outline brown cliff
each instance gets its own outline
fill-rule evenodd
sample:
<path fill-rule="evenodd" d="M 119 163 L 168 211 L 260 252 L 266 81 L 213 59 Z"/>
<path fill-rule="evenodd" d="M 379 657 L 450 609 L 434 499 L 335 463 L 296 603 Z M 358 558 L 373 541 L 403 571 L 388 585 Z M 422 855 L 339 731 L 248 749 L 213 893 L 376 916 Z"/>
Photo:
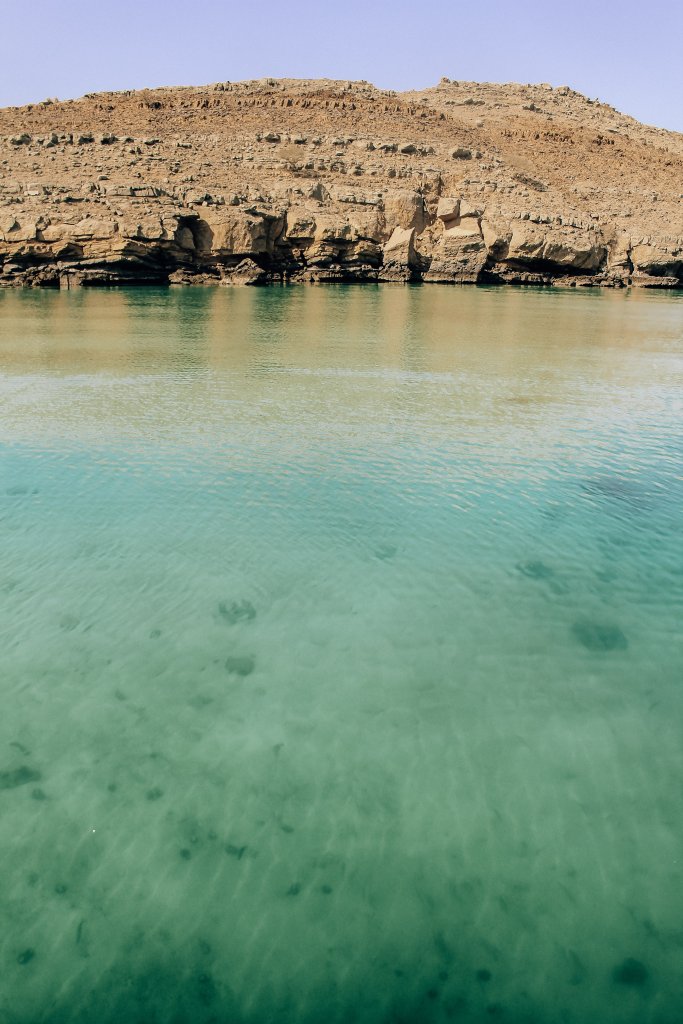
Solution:
<path fill-rule="evenodd" d="M 646 126 L 566 87 L 478 84 L 443 80 L 435 88 L 409 93 L 386 92 L 364 82 L 269 80 L 99 94 L 68 102 L 53 101 L 0 111 L 0 285 L 63 286 L 136 282 L 256 284 L 284 280 L 475 282 L 680 287 L 683 282 L 683 135 Z"/>

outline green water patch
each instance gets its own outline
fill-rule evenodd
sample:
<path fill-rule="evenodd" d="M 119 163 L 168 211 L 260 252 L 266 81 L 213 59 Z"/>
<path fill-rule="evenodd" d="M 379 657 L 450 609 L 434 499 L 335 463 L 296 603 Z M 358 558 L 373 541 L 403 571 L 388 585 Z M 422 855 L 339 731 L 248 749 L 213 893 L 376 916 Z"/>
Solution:
<path fill-rule="evenodd" d="M 2 297 L 0 460 L 0 856 L 0 1020 L 5 1024 L 266 1024 L 413 1024 L 499 1020 L 522 1024 L 677 1024 L 683 999 L 683 947 L 680 934 L 681 620 L 683 605 L 681 439 L 676 390 L 683 340 L 676 300 L 466 290 L 379 290 L 226 291 L 27 296 Z"/>

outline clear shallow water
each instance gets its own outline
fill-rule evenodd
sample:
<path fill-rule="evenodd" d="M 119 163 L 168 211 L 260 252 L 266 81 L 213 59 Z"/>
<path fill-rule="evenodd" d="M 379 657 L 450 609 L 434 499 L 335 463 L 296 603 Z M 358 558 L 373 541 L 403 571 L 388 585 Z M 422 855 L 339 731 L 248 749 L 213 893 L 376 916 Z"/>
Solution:
<path fill-rule="evenodd" d="M 683 300 L 676 296 L 385 288 L 0 293 L 0 1011 L 2 1024 L 134 1024 L 503 1021 L 515 1024 L 678 1024 L 683 1017 L 682 704 Z"/>

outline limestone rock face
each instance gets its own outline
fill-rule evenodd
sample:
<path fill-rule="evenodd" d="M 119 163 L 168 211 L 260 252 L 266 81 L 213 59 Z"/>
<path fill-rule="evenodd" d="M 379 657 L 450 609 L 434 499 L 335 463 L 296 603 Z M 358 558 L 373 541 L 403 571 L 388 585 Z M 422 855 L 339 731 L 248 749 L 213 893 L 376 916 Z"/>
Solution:
<path fill-rule="evenodd" d="M 384 201 L 384 209 L 386 225 L 389 233 L 396 227 L 407 229 L 414 228 L 418 234 L 422 232 L 427 222 L 423 196 L 415 191 L 400 190 L 394 193 L 390 193 Z"/>
<path fill-rule="evenodd" d="M 409 281 L 418 279 L 421 266 L 421 262 L 415 248 L 416 229 L 396 227 L 391 236 L 384 246 L 382 252 L 382 267 L 379 280 Z"/>
<path fill-rule="evenodd" d="M 558 271 L 579 271 L 591 273 L 598 270 L 606 258 L 607 250 L 597 233 L 561 227 L 531 224 L 521 221 L 513 226 L 505 258 L 506 262 L 516 267 L 548 269 Z"/>
<path fill-rule="evenodd" d="M 491 260 L 495 262 L 504 260 L 508 254 L 513 231 L 510 221 L 504 217 L 493 212 L 481 219 L 481 226 L 482 236 Z"/>
<path fill-rule="evenodd" d="M 631 259 L 631 250 L 632 248 L 630 236 L 626 233 L 622 233 L 611 239 L 608 245 L 608 257 L 607 268 L 608 272 L 616 277 L 621 278 L 627 277 L 632 273 L 633 267 Z"/>
<path fill-rule="evenodd" d="M 263 213 L 254 209 L 247 211 L 239 209 L 219 207 L 203 211 L 200 219 L 201 229 L 198 233 L 199 251 L 224 256 L 272 253 L 274 242 L 284 229 L 285 216 L 269 212 Z"/>
<path fill-rule="evenodd" d="M 440 197 L 436 209 L 436 217 L 444 223 L 450 222 L 456 220 L 460 215 L 460 198 Z"/>
<path fill-rule="evenodd" d="M 220 283 L 230 285 L 257 285 L 267 283 L 268 276 L 264 270 L 251 258 L 247 257 L 225 275 L 221 279 Z"/>
<path fill-rule="evenodd" d="M 434 251 L 430 265 L 424 276 L 424 280 L 436 283 L 476 283 L 487 260 L 488 252 L 481 229 L 481 211 L 474 205 L 460 198 L 445 197 L 440 199 L 437 208 L 437 219 L 442 222 L 443 231 Z"/>
<path fill-rule="evenodd" d="M 27 285 L 63 287 L 117 283 L 260 284 L 276 281 L 369 281 L 681 287 L 683 274 L 683 136 L 640 123 L 565 87 L 479 84 L 442 79 L 436 87 L 404 94 L 378 89 L 366 82 L 268 80 L 90 95 L 78 101 L 41 103 L 0 110 L 0 286 Z"/>
<path fill-rule="evenodd" d="M 652 240 L 648 239 L 632 246 L 630 255 L 634 273 L 641 280 L 645 277 L 652 277 L 658 279 L 670 277 L 679 281 L 683 280 L 683 238 L 675 241 L 670 239 Z"/>

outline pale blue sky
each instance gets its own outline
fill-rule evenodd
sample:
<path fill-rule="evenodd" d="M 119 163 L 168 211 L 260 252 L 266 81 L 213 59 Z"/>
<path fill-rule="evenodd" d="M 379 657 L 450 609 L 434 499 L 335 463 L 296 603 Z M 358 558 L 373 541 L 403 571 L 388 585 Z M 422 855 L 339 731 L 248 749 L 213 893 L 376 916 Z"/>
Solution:
<path fill-rule="evenodd" d="M 259 0 L 33 0 L 29 3 L 0 0 L 0 105 L 20 104 L 55 96 L 64 99 L 92 91 L 161 85 L 196 84 L 267 76 L 365 78 L 382 87 L 401 89 L 434 85 L 443 74 L 453 79 L 564 83 L 650 123 L 683 131 L 683 3 L 679 0 L 601 0 L 577 0 L 561 4 L 553 0 L 431 0 L 427 2 L 396 0 Z"/>

